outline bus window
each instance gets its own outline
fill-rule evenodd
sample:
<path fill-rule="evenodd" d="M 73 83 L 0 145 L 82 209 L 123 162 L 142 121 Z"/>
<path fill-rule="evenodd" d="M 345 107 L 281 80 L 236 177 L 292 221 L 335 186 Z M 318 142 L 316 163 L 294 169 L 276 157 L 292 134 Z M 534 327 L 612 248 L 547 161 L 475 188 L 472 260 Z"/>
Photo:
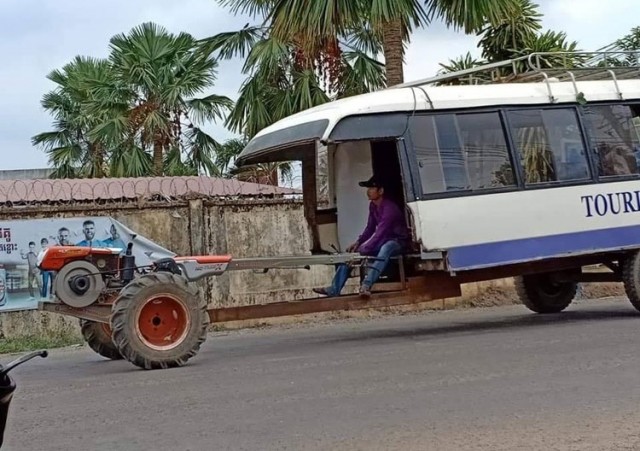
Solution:
<path fill-rule="evenodd" d="M 411 119 L 410 128 L 411 138 L 415 154 L 417 159 L 423 191 L 428 194 L 444 192 L 446 189 L 441 157 L 436 137 L 435 128 L 434 116 L 416 116 Z"/>
<path fill-rule="evenodd" d="M 446 187 L 447 191 L 465 190 L 470 188 L 466 166 L 465 158 L 456 125 L 455 115 L 438 115 L 434 117 L 435 123 L 436 139 L 438 144 Z"/>
<path fill-rule="evenodd" d="M 515 181 L 502 125 L 498 112 L 485 113 L 449 114 L 422 116 L 416 116 L 411 119 L 410 128 L 411 138 L 418 163 L 424 194 L 442 193 L 447 191 L 476 190 L 499 187 L 515 186 Z"/>
<path fill-rule="evenodd" d="M 638 164 L 636 159 L 640 150 L 640 141 L 638 125 L 640 118 L 640 108 L 636 105 L 602 105 L 600 106 L 589 106 L 584 108 L 587 120 L 587 126 L 595 142 L 599 158 L 599 174 L 604 177 L 629 175 L 638 173 Z"/>
<path fill-rule="evenodd" d="M 515 180 L 502 124 L 498 113 L 489 113 L 457 114 L 459 130 L 467 158 L 467 166 L 471 185 L 474 190 L 487 188 L 515 186 Z"/>
<path fill-rule="evenodd" d="M 548 182 L 581 180 L 590 178 L 584 142 L 582 137 L 575 109 L 537 109 L 513 110 L 509 112 L 509 116 L 512 133 L 517 150 L 524 172 L 525 184 L 532 184 Z"/>

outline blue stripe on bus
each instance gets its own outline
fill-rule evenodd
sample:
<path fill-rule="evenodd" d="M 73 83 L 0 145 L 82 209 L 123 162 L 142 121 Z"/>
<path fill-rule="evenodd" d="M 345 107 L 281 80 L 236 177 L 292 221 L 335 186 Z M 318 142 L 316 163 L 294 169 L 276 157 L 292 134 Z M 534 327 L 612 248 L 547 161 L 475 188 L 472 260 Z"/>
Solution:
<path fill-rule="evenodd" d="M 640 225 L 580 232 L 480 244 L 451 248 L 447 251 L 449 266 L 452 270 L 461 270 L 495 266 L 565 256 L 572 254 L 585 254 L 597 252 L 618 250 L 624 248 L 640 248 Z"/>

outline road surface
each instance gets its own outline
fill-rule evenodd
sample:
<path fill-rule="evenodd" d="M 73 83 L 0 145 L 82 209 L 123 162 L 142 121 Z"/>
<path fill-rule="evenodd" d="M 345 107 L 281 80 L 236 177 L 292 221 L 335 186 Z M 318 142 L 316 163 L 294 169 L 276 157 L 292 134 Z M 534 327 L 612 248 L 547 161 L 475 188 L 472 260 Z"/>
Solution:
<path fill-rule="evenodd" d="M 105 361 L 86 348 L 54 350 L 48 359 L 39 359 L 15 372 L 19 385 L 13 403 L 4 450 L 376 450 L 640 450 L 640 317 L 625 300 L 582 301 L 559 315 L 544 316 L 532 314 L 521 306 L 405 315 L 372 320 L 354 320 L 308 325 L 211 334 L 201 352 L 184 368 L 161 371 L 143 371 L 124 361 Z"/>

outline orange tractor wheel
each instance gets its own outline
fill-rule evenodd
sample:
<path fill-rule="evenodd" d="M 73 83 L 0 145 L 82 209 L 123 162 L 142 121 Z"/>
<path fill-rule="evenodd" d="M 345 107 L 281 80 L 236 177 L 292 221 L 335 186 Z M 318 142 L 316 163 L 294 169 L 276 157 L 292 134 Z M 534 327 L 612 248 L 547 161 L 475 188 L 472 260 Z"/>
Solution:
<path fill-rule="evenodd" d="M 144 369 L 159 369 L 182 366 L 192 357 L 196 355 L 206 337 L 208 322 L 207 304 L 199 295 L 197 287 L 191 285 L 182 277 L 166 272 L 158 272 L 145 275 L 135 279 L 123 289 L 114 304 L 110 321 L 113 341 L 121 355 L 130 362 Z"/>
<path fill-rule="evenodd" d="M 102 323 L 88 320 L 81 319 L 80 322 L 82 336 L 91 349 L 100 355 L 109 359 L 116 360 L 122 359 L 122 356 L 112 340 L 112 335 L 110 326 L 106 323 Z"/>

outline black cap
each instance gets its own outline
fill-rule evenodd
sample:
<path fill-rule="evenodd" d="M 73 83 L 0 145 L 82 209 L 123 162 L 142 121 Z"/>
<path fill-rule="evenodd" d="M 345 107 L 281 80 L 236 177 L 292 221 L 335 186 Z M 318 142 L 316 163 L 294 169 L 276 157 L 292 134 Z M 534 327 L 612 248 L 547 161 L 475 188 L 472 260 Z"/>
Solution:
<path fill-rule="evenodd" d="M 373 187 L 380 188 L 384 187 L 380 179 L 375 176 L 372 176 L 371 178 L 366 181 L 363 181 L 359 182 L 359 186 L 364 187 Z"/>

